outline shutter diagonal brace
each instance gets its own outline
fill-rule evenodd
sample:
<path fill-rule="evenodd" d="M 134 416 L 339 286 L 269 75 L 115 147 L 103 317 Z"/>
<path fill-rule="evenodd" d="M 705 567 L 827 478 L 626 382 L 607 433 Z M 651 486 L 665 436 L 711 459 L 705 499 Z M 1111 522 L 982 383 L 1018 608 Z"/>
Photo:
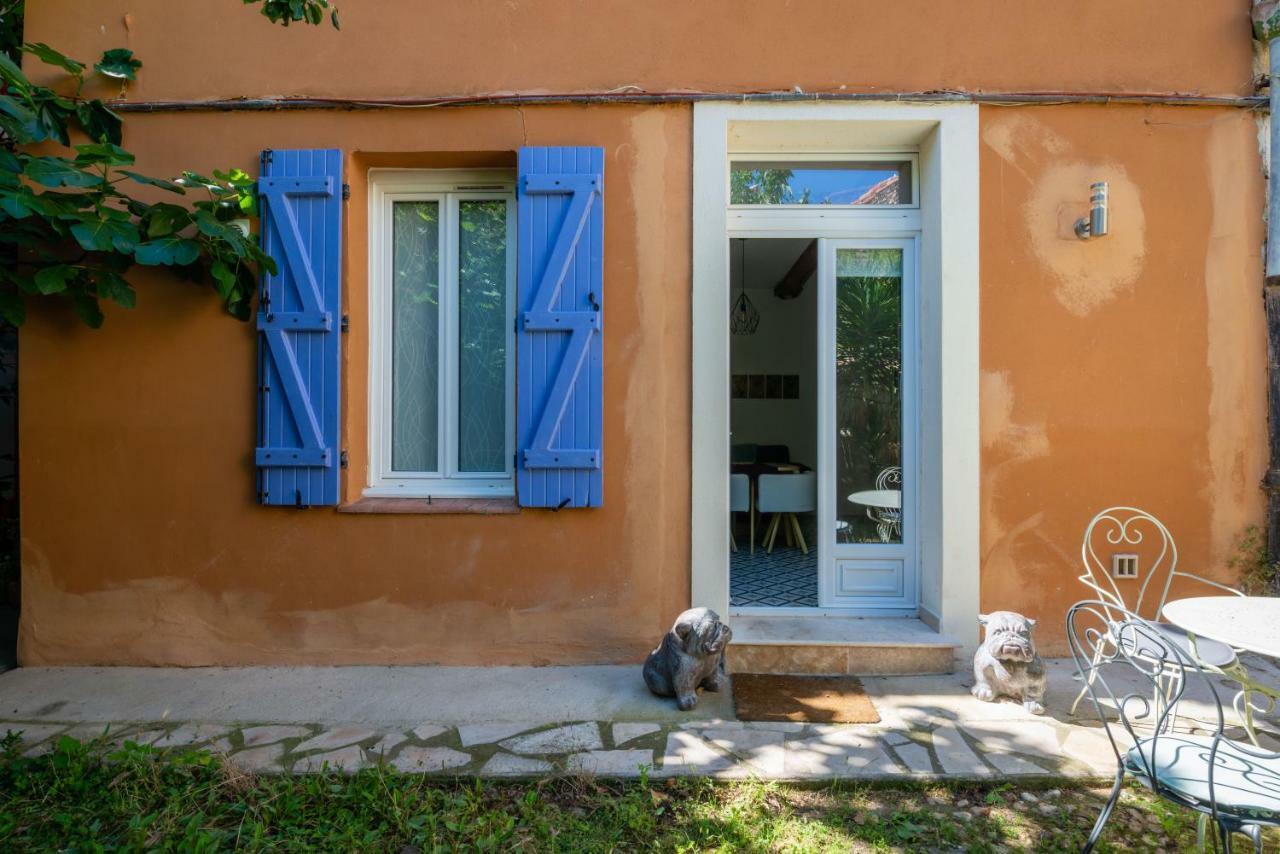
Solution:
<path fill-rule="evenodd" d="M 272 213 L 271 221 L 277 229 L 288 266 L 293 275 L 299 297 L 308 311 L 323 312 L 320 289 L 313 269 L 303 245 L 303 240 L 293 208 L 288 199 L 292 196 L 331 196 L 333 191 L 333 183 L 331 177 L 318 178 L 260 179 L 260 190 L 267 199 Z"/>
<path fill-rule="evenodd" d="M 529 447 L 524 452 L 524 464 L 527 469 L 598 469 L 600 465 L 599 449 L 553 449 L 550 444 L 559 429 L 575 383 L 588 356 L 592 337 L 602 329 L 601 317 L 598 307 L 583 311 L 552 311 L 551 307 L 558 297 L 591 212 L 600 195 L 600 175 L 538 174 L 526 176 L 524 188 L 527 194 L 572 194 L 568 209 L 534 296 L 531 310 L 523 314 L 523 329 L 529 332 L 555 332 L 570 333 L 570 338 L 554 383 L 549 392 Z"/>
<path fill-rule="evenodd" d="M 289 334 L 332 330 L 332 320 L 329 312 L 324 311 L 319 285 L 306 251 L 290 196 L 329 196 L 333 194 L 333 179 L 328 177 L 260 178 L 259 189 L 270 210 L 269 222 L 276 232 L 303 311 L 294 312 L 272 311 L 265 305 L 258 315 L 257 326 L 265 341 L 302 443 L 302 448 L 259 447 L 254 454 L 257 466 L 328 467 L 332 465 L 332 453 L 324 444 L 323 431 L 311 400 Z"/>
<path fill-rule="evenodd" d="M 572 194 L 571 202 L 538 286 L 532 306 L 533 312 L 549 312 L 562 287 L 575 248 L 578 244 L 590 214 L 591 207 L 599 192 L 599 182 L 597 176 L 571 175 L 540 175 L 525 176 L 525 190 L 527 194 Z"/>
<path fill-rule="evenodd" d="M 304 388 L 304 379 L 297 361 L 296 353 L 285 332 L 277 329 L 263 332 L 268 343 L 269 351 L 288 402 L 305 449 L 325 451 L 323 466 L 328 466 L 327 451 L 324 447 L 322 431 L 312 403 Z M 287 456 L 292 452 L 286 449 L 259 448 L 256 455 L 258 465 L 291 465 L 318 465 L 313 461 L 304 461 L 303 456 L 316 459 L 314 455 Z"/>

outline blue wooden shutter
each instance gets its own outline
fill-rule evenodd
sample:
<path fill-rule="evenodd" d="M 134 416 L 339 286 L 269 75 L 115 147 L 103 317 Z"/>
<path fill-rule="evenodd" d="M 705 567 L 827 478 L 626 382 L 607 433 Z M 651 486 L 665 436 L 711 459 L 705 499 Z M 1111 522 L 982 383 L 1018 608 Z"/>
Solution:
<path fill-rule="evenodd" d="M 602 505 L 603 149 L 595 147 L 525 147 L 518 152 L 518 281 L 517 484 L 520 505 L 530 507 L 596 507 Z"/>
<path fill-rule="evenodd" d="M 256 454 L 259 502 L 269 505 L 304 506 L 337 504 L 339 489 L 340 366 L 342 171 L 341 152 L 333 149 L 264 151 L 258 188 L 261 205 L 261 240 L 265 251 L 277 262 L 277 275 L 263 275 L 257 321 L 259 345 L 258 435 Z"/>

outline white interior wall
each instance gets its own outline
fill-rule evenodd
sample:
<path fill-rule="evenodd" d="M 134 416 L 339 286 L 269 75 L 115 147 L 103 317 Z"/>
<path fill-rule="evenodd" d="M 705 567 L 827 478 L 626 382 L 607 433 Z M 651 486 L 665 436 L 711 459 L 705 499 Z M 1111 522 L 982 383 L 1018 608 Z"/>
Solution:
<path fill-rule="evenodd" d="M 733 335 L 730 344 L 730 369 L 732 374 L 797 374 L 800 378 L 799 399 L 732 399 L 730 413 L 731 443 L 782 444 L 789 446 L 792 460 L 815 467 L 817 463 L 816 343 L 817 321 L 816 275 L 810 277 L 799 297 L 783 301 L 774 295 L 773 288 L 809 243 L 808 239 L 748 240 L 743 254 L 746 269 L 745 280 L 748 296 L 761 314 L 760 326 L 753 335 Z M 734 299 L 739 279 L 739 257 L 736 245 L 730 253 L 731 279 L 735 286 Z"/>

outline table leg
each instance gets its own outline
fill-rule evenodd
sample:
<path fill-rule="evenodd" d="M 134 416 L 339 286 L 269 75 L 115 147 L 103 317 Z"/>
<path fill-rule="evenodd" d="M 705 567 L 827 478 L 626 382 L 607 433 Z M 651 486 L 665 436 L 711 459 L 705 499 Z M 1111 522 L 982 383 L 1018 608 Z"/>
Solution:
<path fill-rule="evenodd" d="M 1196 645 L 1197 639 L 1193 632 L 1186 632 L 1193 658 L 1207 670 L 1219 673 L 1239 683 L 1241 688 L 1233 704 L 1248 737 L 1255 746 L 1260 746 L 1253 718 L 1254 709 L 1252 697 L 1259 694 L 1268 698 L 1267 710 L 1273 709 L 1280 698 L 1280 691 L 1252 679 L 1243 664 L 1237 660 L 1234 664 L 1224 668 L 1218 668 L 1205 665 L 1199 656 Z"/>

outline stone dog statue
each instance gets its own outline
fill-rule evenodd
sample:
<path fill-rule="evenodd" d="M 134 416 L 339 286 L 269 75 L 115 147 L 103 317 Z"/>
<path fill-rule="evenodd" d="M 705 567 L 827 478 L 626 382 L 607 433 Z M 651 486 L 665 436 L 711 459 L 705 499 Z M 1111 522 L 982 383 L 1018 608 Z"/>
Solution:
<path fill-rule="evenodd" d="M 709 691 L 719 691 L 725 685 L 724 652 L 733 635 L 729 626 L 723 623 L 714 611 L 700 606 L 681 613 L 658 647 L 648 655 L 643 668 L 643 678 L 650 691 L 657 696 L 676 698 L 678 709 L 686 711 L 697 705 L 697 689 L 701 687 Z"/>
<path fill-rule="evenodd" d="M 971 692 L 979 701 L 993 702 L 1001 695 L 1020 701 L 1028 712 L 1038 715 L 1045 713 L 1043 702 L 1046 682 L 1046 675 L 1042 660 L 1037 654 L 1032 636 L 1036 621 L 1014 612 L 1000 611 L 978 616 L 980 624 L 985 627 L 985 638 L 974 656 L 974 673 L 976 681 Z"/>

